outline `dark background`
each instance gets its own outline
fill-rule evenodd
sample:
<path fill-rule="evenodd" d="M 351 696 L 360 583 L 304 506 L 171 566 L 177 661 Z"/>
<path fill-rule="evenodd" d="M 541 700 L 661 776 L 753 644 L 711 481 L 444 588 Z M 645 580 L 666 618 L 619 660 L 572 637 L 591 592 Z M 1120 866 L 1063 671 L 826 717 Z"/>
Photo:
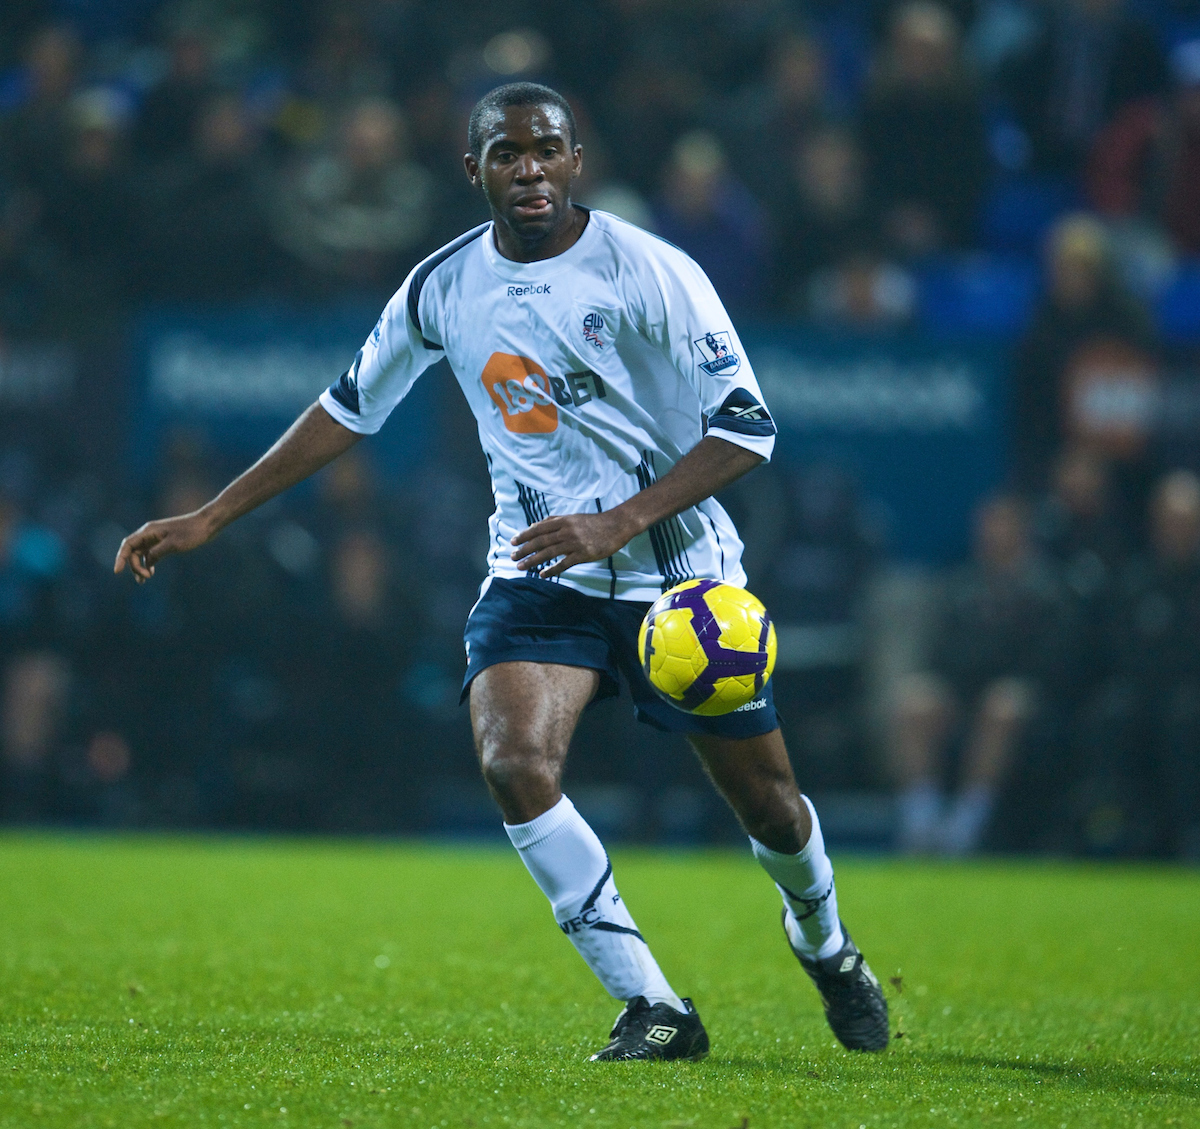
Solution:
<path fill-rule="evenodd" d="M 371 832 L 494 833 L 498 822 L 475 776 L 467 718 L 458 705 L 462 625 L 480 582 L 490 498 L 470 416 L 444 364 L 428 374 L 378 437 L 140 588 L 110 574 L 120 537 L 147 519 L 196 507 L 265 446 L 347 363 L 410 266 L 487 214 L 460 170 L 467 113 L 481 93 L 514 77 L 547 81 L 571 98 L 587 156 L 578 195 L 677 242 L 705 267 L 736 318 L 782 432 L 775 459 L 723 499 L 745 532 L 750 579 L 781 627 L 776 692 L 802 785 L 818 798 L 831 839 L 956 853 L 983 848 L 1196 856 L 1200 853 L 1200 442 L 1200 5 L 1191 0 L 956 0 L 948 3 L 798 0 L 577 0 L 544 8 L 492 3 L 16 0 L 0 8 L 0 805 L 10 822 Z M 699 842 L 737 834 L 682 745 L 632 725 L 626 699 L 588 714 L 569 768 L 571 794 L 603 833 L 660 842 Z"/>

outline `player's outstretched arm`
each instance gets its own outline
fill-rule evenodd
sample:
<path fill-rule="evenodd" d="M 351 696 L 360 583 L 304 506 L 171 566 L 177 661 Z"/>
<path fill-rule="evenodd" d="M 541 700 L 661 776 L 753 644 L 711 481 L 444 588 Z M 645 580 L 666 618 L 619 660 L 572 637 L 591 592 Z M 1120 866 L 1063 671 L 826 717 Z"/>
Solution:
<path fill-rule="evenodd" d="M 596 514 L 584 513 L 546 518 L 514 536 L 511 556 L 524 570 L 538 570 L 538 575 L 546 580 L 577 564 L 602 560 L 622 549 L 633 538 L 658 523 L 703 501 L 762 462 L 762 456 L 711 434 L 705 437 L 659 480 L 610 511 Z M 551 566 L 547 563 L 561 557 Z"/>
<path fill-rule="evenodd" d="M 118 574 L 128 565 L 139 584 L 154 576 L 155 565 L 166 556 L 195 549 L 215 537 L 226 525 L 317 471 L 363 438 L 334 420 L 319 403 L 314 403 L 297 419 L 283 436 L 252 466 L 228 485 L 216 498 L 192 513 L 149 522 L 122 540 L 113 569 Z"/>

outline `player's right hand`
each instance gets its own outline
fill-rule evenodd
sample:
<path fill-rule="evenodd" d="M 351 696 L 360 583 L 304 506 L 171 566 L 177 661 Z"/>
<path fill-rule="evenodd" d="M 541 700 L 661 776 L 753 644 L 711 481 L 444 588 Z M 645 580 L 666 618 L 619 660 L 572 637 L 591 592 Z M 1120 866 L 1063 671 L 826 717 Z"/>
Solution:
<path fill-rule="evenodd" d="M 167 556 L 192 550 L 207 542 L 212 536 L 207 522 L 197 513 L 149 522 L 127 536 L 121 543 L 114 565 L 114 573 L 119 574 L 129 565 L 137 583 L 143 584 L 154 575 L 156 563 Z"/>

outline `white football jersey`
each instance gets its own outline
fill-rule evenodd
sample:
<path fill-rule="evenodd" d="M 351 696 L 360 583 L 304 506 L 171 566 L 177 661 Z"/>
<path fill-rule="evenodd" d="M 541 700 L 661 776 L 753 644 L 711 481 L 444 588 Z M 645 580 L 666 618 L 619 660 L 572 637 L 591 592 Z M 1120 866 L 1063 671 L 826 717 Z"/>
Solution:
<path fill-rule="evenodd" d="M 319 400 L 333 418 L 357 433 L 375 433 L 426 368 L 446 356 L 474 414 L 491 475 L 495 500 L 488 565 L 491 576 L 521 577 L 510 556 L 512 535 L 547 516 L 610 510 L 663 475 L 708 432 L 769 459 L 776 430 L 735 330 L 713 287 L 696 262 L 674 246 L 605 212 L 593 211 L 579 240 L 560 256 L 527 264 L 505 259 L 496 248 L 490 222 L 463 235 L 417 266 L 391 300 L 349 369 Z M 559 581 L 586 594 L 647 602 L 684 579 L 708 576 L 744 586 L 740 538 L 722 506 L 711 498 L 638 536 L 612 558 L 567 569 Z"/>

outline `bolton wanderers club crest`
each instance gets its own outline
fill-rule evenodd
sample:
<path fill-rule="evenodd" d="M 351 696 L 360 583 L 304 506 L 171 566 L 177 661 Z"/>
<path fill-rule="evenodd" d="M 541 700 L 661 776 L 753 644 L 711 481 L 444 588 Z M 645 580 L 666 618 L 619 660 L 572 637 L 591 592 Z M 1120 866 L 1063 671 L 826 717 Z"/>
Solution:
<path fill-rule="evenodd" d="M 733 350 L 728 331 L 714 333 L 710 332 L 694 342 L 701 354 L 706 359 L 700 362 L 700 367 L 711 376 L 720 374 L 731 375 L 737 372 L 740 367 L 740 356 Z"/>
<path fill-rule="evenodd" d="M 586 315 L 583 320 L 583 338 L 600 350 L 604 347 L 604 342 L 599 335 L 604 326 L 604 319 L 599 313 L 591 312 Z"/>

